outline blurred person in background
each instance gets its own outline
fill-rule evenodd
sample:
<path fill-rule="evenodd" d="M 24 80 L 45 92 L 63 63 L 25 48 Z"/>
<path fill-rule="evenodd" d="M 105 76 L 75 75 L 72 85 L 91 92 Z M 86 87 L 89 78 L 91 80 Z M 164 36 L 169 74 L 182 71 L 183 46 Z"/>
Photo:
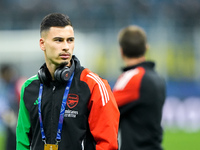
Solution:
<path fill-rule="evenodd" d="M 120 53 L 125 65 L 123 69 L 123 73 L 119 77 L 116 82 L 113 88 L 113 92 L 117 102 L 120 112 L 119 136 L 120 150 L 162 150 L 162 129 L 161 124 L 162 110 L 166 95 L 166 87 L 164 79 L 158 75 L 155 70 L 155 63 L 151 61 L 146 61 L 145 54 L 148 48 L 147 39 L 146 34 L 143 29 L 137 26 L 132 25 L 122 29 L 119 33 L 118 37 L 120 48 Z"/>
<path fill-rule="evenodd" d="M 39 42 L 41 50 L 44 51 L 45 62 L 39 70 L 38 74 L 28 79 L 23 85 L 21 94 L 20 105 L 17 128 L 17 150 L 48 150 L 52 149 L 67 150 L 117 150 L 118 148 L 117 136 L 118 132 L 119 116 L 119 111 L 114 97 L 108 82 L 86 68 L 82 67 L 77 57 L 73 55 L 74 47 L 74 29 L 68 16 L 58 13 L 53 13 L 44 17 L 41 23 L 40 29 L 41 37 Z"/>
<path fill-rule="evenodd" d="M 9 64 L 2 64 L 0 67 L 0 103 L 1 101 L 0 110 L 0 117 L 3 123 L 6 128 L 6 150 L 12 150 L 16 149 L 16 130 L 17 118 L 19 106 L 19 92 L 21 87 L 20 86 L 20 79 L 17 75 L 13 65 Z"/>

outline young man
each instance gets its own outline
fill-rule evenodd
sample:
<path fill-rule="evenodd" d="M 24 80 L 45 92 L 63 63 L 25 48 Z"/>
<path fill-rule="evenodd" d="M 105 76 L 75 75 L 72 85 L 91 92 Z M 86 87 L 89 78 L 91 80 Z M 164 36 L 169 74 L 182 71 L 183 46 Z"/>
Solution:
<path fill-rule="evenodd" d="M 163 79 L 155 72 L 154 67 L 155 66 L 154 62 L 146 61 L 145 58 L 145 53 L 147 49 L 147 41 L 145 32 L 139 27 L 135 26 L 130 26 L 121 30 L 119 34 L 119 41 L 121 53 L 122 58 L 125 64 L 122 75 L 118 79 L 113 89 L 113 93 L 116 99 L 120 112 L 120 146 L 121 144 L 120 150 L 161 150 L 162 132 L 161 123 L 162 109 L 165 98 L 165 83 Z"/>
<path fill-rule="evenodd" d="M 42 21 L 40 30 L 41 34 L 40 42 L 40 48 L 44 51 L 45 63 L 40 69 L 37 74 L 26 81 L 22 87 L 17 129 L 17 150 L 53 150 L 57 149 L 62 150 L 114 150 L 118 149 L 117 137 L 119 117 L 119 111 L 116 102 L 109 85 L 106 80 L 102 79 L 96 74 L 80 65 L 80 63 L 77 57 L 73 55 L 74 45 L 74 30 L 68 16 L 58 13 L 54 13 L 46 16 Z"/>

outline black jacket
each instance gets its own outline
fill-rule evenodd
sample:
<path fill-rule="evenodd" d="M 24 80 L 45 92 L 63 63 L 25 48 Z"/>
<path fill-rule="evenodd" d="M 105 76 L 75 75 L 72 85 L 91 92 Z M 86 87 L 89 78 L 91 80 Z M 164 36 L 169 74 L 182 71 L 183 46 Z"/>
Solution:
<path fill-rule="evenodd" d="M 74 55 L 73 57 L 75 64 L 75 70 L 74 77 L 72 82 L 67 100 L 67 106 L 66 104 L 65 114 L 61 136 L 61 141 L 59 144 L 59 150 L 93 150 L 98 149 L 111 150 L 118 149 L 117 141 L 117 137 L 119 117 L 119 112 L 113 95 L 107 81 L 102 79 L 91 71 L 81 66 L 79 61 Z M 26 81 L 22 87 L 18 122 L 17 129 L 17 150 L 29 150 L 31 146 L 31 150 L 44 150 L 44 144 L 42 139 L 38 114 L 38 96 L 40 83 L 37 74 Z M 65 82 L 61 83 L 56 81 L 51 81 L 49 85 L 44 85 L 42 97 L 42 103 L 41 107 L 44 130 L 47 144 L 55 144 L 59 116 L 62 100 L 66 84 Z"/>
<path fill-rule="evenodd" d="M 162 134 L 161 120 L 162 114 L 162 110 L 166 94 L 165 87 L 165 82 L 163 78 L 162 78 L 155 72 L 154 67 L 155 64 L 152 62 L 144 62 L 134 66 L 128 67 L 123 69 L 123 73 L 118 79 L 114 87 L 113 92 L 120 110 L 120 115 L 121 149 L 119 150 L 161 150 Z"/>

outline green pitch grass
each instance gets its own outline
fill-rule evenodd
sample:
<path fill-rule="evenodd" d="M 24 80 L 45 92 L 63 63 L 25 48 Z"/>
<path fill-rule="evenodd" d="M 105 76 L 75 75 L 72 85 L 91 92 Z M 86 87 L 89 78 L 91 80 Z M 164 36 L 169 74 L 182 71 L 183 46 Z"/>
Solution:
<path fill-rule="evenodd" d="M 0 132 L 0 150 L 5 150 L 5 134 L 2 132 Z"/>
<path fill-rule="evenodd" d="M 164 150 L 200 150 L 200 131 L 198 132 L 188 133 L 184 131 L 177 131 L 165 130 L 164 133 L 163 142 L 163 146 Z M 1 133 L 0 136 L 0 150 L 5 150 L 5 134 Z"/>
<path fill-rule="evenodd" d="M 200 131 L 196 132 L 189 133 L 184 131 L 174 131 L 166 130 L 165 132 L 164 130 L 163 145 L 164 150 L 200 150 Z"/>

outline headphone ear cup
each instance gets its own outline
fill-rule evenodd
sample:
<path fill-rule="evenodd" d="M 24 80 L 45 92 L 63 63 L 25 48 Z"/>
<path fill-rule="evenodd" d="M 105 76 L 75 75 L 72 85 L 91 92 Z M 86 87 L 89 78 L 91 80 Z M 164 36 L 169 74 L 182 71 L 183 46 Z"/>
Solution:
<path fill-rule="evenodd" d="M 56 80 L 61 82 L 62 81 L 62 77 L 61 77 L 63 69 L 64 68 L 57 68 L 54 73 L 54 77 Z"/>
<path fill-rule="evenodd" d="M 66 65 L 61 73 L 61 79 L 64 81 L 68 81 L 70 79 L 71 75 L 71 69 L 68 67 Z"/>
<path fill-rule="evenodd" d="M 51 76 L 49 72 L 47 71 L 48 70 L 43 67 L 41 67 L 38 72 L 38 76 L 40 81 L 40 83 L 46 84 L 50 83 L 48 82 L 51 81 Z"/>
<path fill-rule="evenodd" d="M 68 81 L 71 75 L 70 71 L 71 73 L 71 69 L 67 66 L 63 67 L 65 68 L 60 68 L 56 69 L 55 74 L 54 72 L 54 76 L 56 80 L 61 82 L 64 81 Z"/>
<path fill-rule="evenodd" d="M 65 81 L 63 82 L 65 82 L 69 80 L 71 76 L 74 71 L 75 67 L 74 61 L 72 59 L 72 64 L 70 68 L 67 66 L 65 66 L 61 68 L 56 69 L 56 70 L 54 74 L 55 79 L 61 82 Z"/>

